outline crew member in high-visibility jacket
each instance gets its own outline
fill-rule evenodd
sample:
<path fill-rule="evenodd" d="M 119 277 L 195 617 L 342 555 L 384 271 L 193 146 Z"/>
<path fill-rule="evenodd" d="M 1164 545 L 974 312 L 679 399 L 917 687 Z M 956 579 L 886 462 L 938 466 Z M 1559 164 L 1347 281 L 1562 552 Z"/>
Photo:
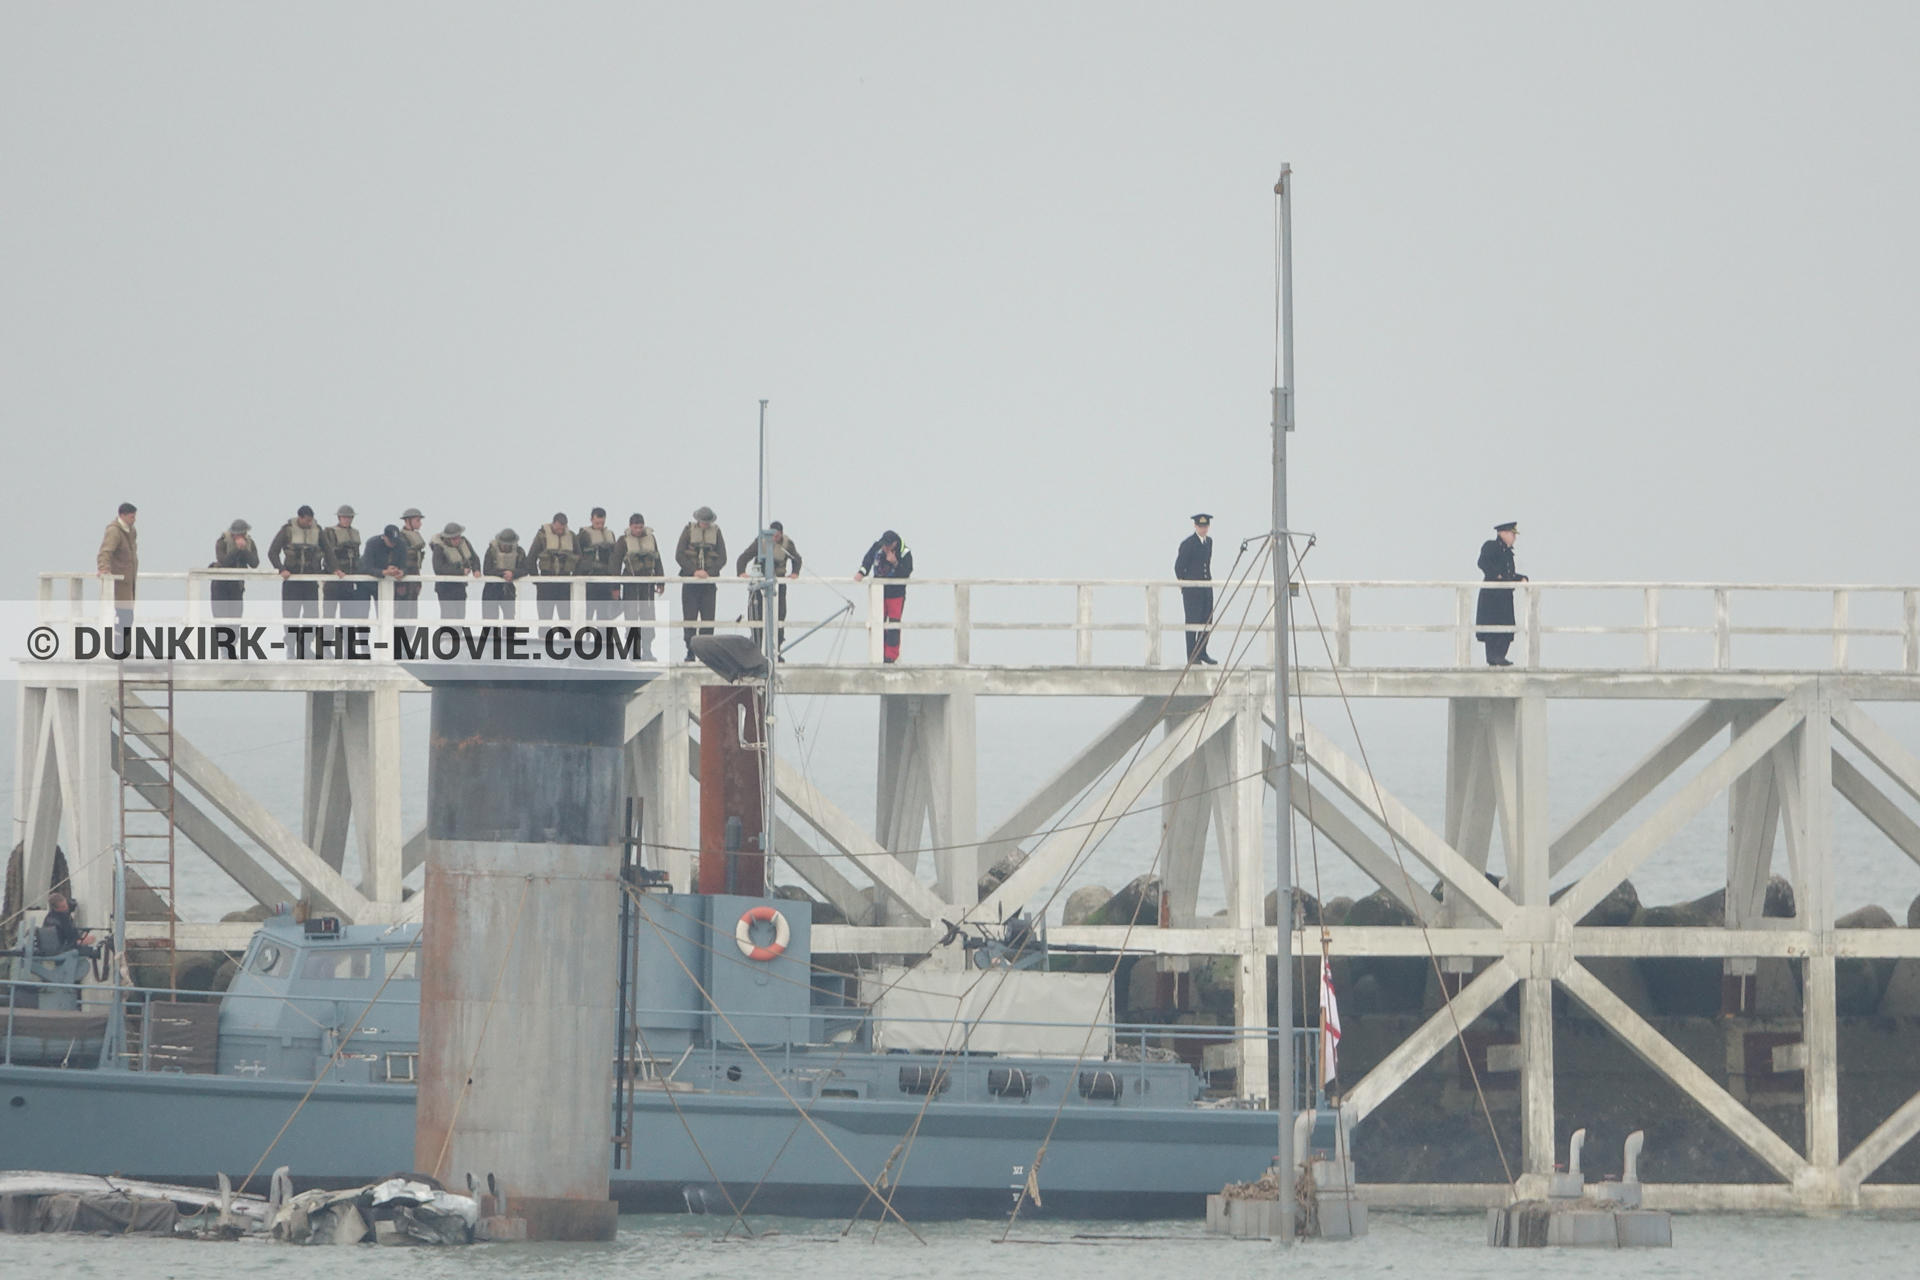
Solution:
<path fill-rule="evenodd" d="M 572 587 L 564 581 L 551 581 L 576 576 L 579 564 L 579 545 L 576 535 L 569 529 L 566 514 L 557 512 L 550 523 L 540 526 L 526 550 L 529 570 L 543 581 L 535 583 L 539 616 L 543 620 L 557 616 L 564 619 L 570 616 L 568 604 Z"/>
<path fill-rule="evenodd" d="M 773 520 L 768 527 L 775 535 L 771 549 L 774 577 L 781 579 L 796 579 L 802 567 L 802 558 L 793 540 L 785 534 L 782 522 Z M 756 538 L 741 554 L 736 563 L 736 573 L 746 578 L 751 567 L 753 577 L 758 578 L 763 573 L 759 564 L 760 539 Z M 787 616 L 787 589 L 783 580 L 778 587 L 777 617 L 783 624 Z M 755 591 L 749 597 L 749 620 L 760 621 L 762 614 L 762 596 Z M 776 638 L 776 651 L 784 642 L 785 626 L 780 626 Z"/>
<path fill-rule="evenodd" d="M 682 585 L 682 615 L 686 622 L 713 621 L 718 588 L 710 580 L 724 573 L 727 557 L 724 537 L 716 522 L 715 512 L 709 507 L 702 506 L 693 513 L 693 518 L 682 531 L 676 547 L 676 558 L 681 577 L 698 580 Z M 713 627 L 689 627 L 683 629 L 688 661 L 694 660 L 690 644 L 696 635 L 713 634 Z"/>
<path fill-rule="evenodd" d="M 209 567 L 216 569 L 258 569 L 259 554 L 256 542 L 250 536 L 250 523 L 243 519 L 237 519 L 216 539 L 215 556 Z M 209 585 L 213 617 L 239 617 L 243 615 L 245 584 L 239 580 L 215 580 Z"/>
<path fill-rule="evenodd" d="M 312 506 L 300 505 L 294 518 L 288 521 L 272 540 L 267 553 L 270 565 L 282 578 L 283 616 L 289 618 L 314 618 L 319 616 L 319 583 L 311 581 L 289 581 L 293 576 L 322 574 L 326 571 L 320 533 Z"/>
<path fill-rule="evenodd" d="M 870 575 L 891 580 L 883 592 L 884 619 L 890 623 L 900 623 L 903 614 L 905 587 L 892 581 L 910 577 L 913 569 L 912 552 L 904 546 L 897 532 L 888 530 L 869 548 L 855 577 L 858 582 Z M 883 636 L 883 661 L 888 664 L 897 663 L 901 644 L 901 630 L 894 626 L 885 630 Z"/>

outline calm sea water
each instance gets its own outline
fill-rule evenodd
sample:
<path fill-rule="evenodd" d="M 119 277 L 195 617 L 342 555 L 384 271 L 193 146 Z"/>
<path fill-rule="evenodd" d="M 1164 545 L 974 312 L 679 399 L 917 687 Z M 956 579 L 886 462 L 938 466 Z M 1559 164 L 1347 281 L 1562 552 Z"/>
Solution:
<path fill-rule="evenodd" d="M 1205 1236 L 1197 1223 L 1021 1223 L 1003 1245 L 1001 1223 L 966 1222 L 920 1226 L 925 1246 L 893 1227 L 873 1241 L 871 1224 L 843 1238 L 841 1221 L 761 1220 L 755 1226 L 779 1233 L 720 1241 L 714 1220 L 679 1217 L 623 1217 L 618 1240 L 607 1245 L 485 1245 L 467 1249 L 323 1248 L 106 1237 L 0 1235 L 0 1276 L 111 1277 L 115 1280 L 235 1280 L 475 1277 L 665 1277 L 698 1280 L 778 1275 L 783 1280 L 845 1280 L 869 1276 L 900 1280 L 1000 1280 L 1037 1273 L 1051 1280 L 1146 1280 L 1203 1275 L 1212 1280 L 1251 1280 L 1279 1276 L 1471 1278 L 1580 1276 L 1705 1278 L 1739 1274 L 1785 1280 L 1912 1275 L 1920 1222 L 1890 1217 L 1773 1218 L 1731 1215 L 1677 1217 L 1673 1249 L 1598 1253 L 1580 1250 L 1497 1250 L 1486 1248 L 1481 1217 L 1378 1214 L 1363 1241 L 1279 1248 L 1265 1242 L 1239 1242 Z M 1120 1233 L 1136 1239 L 1088 1239 Z"/>

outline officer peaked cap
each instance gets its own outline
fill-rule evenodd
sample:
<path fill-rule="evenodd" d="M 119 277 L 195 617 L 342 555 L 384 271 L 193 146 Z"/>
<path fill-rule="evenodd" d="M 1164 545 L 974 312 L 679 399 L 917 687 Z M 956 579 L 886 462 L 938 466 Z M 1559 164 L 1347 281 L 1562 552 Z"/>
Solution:
<path fill-rule="evenodd" d="M 1210 513 L 1197 513 L 1190 518 L 1195 522 L 1206 522 L 1210 523 L 1212 517 Z"/>
<path fill-rule="evenodd" d="M 1495 532 L 1518 532 L 1517 522 L 1511 521 L 1495 525 Z"/>

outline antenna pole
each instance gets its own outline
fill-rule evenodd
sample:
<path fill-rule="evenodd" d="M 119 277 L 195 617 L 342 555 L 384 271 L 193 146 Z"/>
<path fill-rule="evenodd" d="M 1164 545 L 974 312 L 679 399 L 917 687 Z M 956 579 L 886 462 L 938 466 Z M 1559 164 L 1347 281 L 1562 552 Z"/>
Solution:
<path fill-rule="evenodd" d="M 775 702 L 777 689 L 778 639 L 778 577 L 775 564 L 773 533 L 767 525 L 766 507 L 768 490 L 766 413 L 769 400 L 759 400 L 759 526 L 758 543 L 760 578 L 761 647 L 767 666 L 766 685 L 762 719 L 763 751 L 761 852 L 763 885 L 768 893 L 772 884 L 777 793 L 774 740 L 776 725 Z"/>
<path fill-rule="evenodd" d="M 1293 742 L 1288 713 L 1288 672 L 1290 552 L 1287 501 L 1287 434 L 1294 430 L 1291 250 L 1291 165 L 1283 164 L 1274 190 L 1278 199 L 1278 236 L 1280 379 L 1272 394 L 1273 477 L 1272 484 L 1274 626 L 1274 695 L 1276 828 L 1276 927 L 1278 931 L 1277 1008 L 1279 1051 L 1276 1110 L 1278 1116 L 1279 1236 L 1282 1244 L 1291 1246 L 1295 1237 L 1295 1200 L 1293 1187 L 1296 1074 L 1292 969 L 1293 873 L 1290 831 Z"/>

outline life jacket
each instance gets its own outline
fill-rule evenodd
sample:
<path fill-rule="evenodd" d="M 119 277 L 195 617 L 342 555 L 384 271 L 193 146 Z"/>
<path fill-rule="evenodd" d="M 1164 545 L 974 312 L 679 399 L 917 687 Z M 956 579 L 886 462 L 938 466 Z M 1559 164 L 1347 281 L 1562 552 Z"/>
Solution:
<path fill-rule="evenodd" d="M 449 538 L 445 535 L 435 535 L 431 540 L 431 546 L 439 551 L 446 566 L 446 573 L 455 576 L 462 576 L 470 572 L 474 555 L 470 543 L 462 535 Z"/>
<path fill-rule="evenodd" d="M 568 576 L 575 573 L 580 557 L 575 533 L 570 528 L 566 533 L 557 535 L 552 531 L 551 526 L 543 526 L 538 535 L 540 546 L 536 560 L 536 572 L 543 576 Z"/>
<path fill-rule="evenodd" d="M 216 562 L 211 568 L 249 568 L 233 539 L 234 535 L 229 531 L 219 535 L 216 547 Z M 249 539 L 249 550 L 258 550 Z M 242 562 L 233 564 L 226 563 L 236 559 Z"/>
<path fill-rule="evenodd" d="M 577 536 L 579 554 L 578 573 L 589 576 L 608 575 L 613 572 L 613 548 L 619 536 L 612 530 L 607 528 L 596 529 L 590 525 L 579 530 Z"/>
<path fill-rule="evenodd" d="M 688 541 L 690 550 L 695 560 L 694 569 L 703 569 L 711 576 L 718 576 L 724 573 L 725 565 L 720 545 L 721 537 L 718 525 L 713 523 L 703 530 L 697 522 L 689 522 L 684 535 Z"/>
<path fill-rule="evenodd" d="M 335 524 L 322 531 L 321 544 L 331 565 L 327 571 L 343 571 L 349 574 L 357 572 L 362 538 L 359 530 L 350 526 L 344 527 Z"/>
<path fill-rule="evenodd" d="M 617 572 L 623 576 L 646 577 L 663 577 L 663 564 L 652 529 L 643 525 L 643 532 L 637 537 L 631 533 L 621 536 L 616 544 Z"/>
<path fill-rule="evenodd" d="M 321 530 L 318 524 L 303 528 L 294 520 L 289 522 L 283 531 L 287 539 L 282 554 L 282 566 L 286 571 L 296 574 L 318 574 L 325 571 L 320 541 Z"/>
<path fill-rule="evenodd" d="M 409 576 L 420 574 L 427 543 L 426 539 L 420 531 L 401 529 L 400 534 L 404 549 L 404 572 Z"/>
<path fill-rule="evenodd" d="M 496 539 L 489 542 L 487 575 L 496 577 L 509 572 L 521 577 L 525 560 L 525 553 L 518 543 L 506 544 Z"/>

